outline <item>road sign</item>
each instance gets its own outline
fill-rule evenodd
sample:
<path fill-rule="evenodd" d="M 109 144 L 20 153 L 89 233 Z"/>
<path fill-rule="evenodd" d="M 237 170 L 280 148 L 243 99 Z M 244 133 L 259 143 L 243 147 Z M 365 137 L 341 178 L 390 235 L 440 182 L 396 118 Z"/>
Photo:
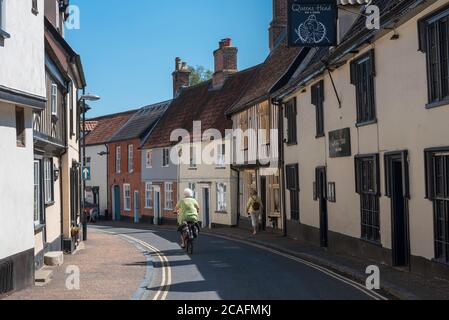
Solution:
<path fill-rule="evenodd" d="M 84 167 L 82 172 L 83 180 L 87 181 L 90 180 L 91 180 L 91 168 L 89 167 Z"/>
<path fill-rule="evenodd" d="M 294 47 L 318 47 L 335 46 L 337 43 L 337 28 L 338 8 L 335 0 L 289 0 L 288 15 L 288 30 L 289 46 Z"/>

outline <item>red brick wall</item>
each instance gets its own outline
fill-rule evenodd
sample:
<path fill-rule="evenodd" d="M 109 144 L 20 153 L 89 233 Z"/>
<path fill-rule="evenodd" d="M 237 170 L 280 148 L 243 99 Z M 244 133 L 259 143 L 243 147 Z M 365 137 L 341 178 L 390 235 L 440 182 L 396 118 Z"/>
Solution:
<path fill-rule="evenodd" d="M 140 209 L 144 204 L 142 200 L 143 198 L 141 184 L 141 152 L 139 149 L 140 143 L 139 139 L 135 139 L 116 143 L 112 143 L 108 145 L 110 153 L 108 157 L 108 173 L 109 195 L 108 204 L 109 211 L 114 217 L 116 213 L 112 211 L 113 206 L 112 203 L 114 195 L 112 189 L 115 185 L 120 187 L 120 204 L 121 208 L 120 211 L 122 216 L 127 217 L 134 217 L 134 210 L 135 206 L 134 199 L 134 191 L 139 191 L 139 197 Z M 131 211 L 124 211 L 124 184 L 130 184 L 131 190 Z M 133 161 L 134 169 L 132 173 L 128 173 L 128 145 L 133 144 Z M 116 149 L 119 145 L 121 148 L 121 172 L 116 174 Z"/>

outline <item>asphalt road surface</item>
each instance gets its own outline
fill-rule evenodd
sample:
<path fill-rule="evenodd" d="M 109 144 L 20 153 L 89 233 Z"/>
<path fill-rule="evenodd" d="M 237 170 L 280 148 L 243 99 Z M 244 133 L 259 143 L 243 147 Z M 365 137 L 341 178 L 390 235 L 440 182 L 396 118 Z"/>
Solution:
<path fill-rule="evenodd" d="M 153 231 L 105 227 L 99 227 L 95 229 L 116 235 L 136 244 L 146 251 L 148 260 L 136 261 L 136 264 L 148 265 L 148 278 L 142 290 L 141 299 L 154 300 L 322 300 L 365 300 L 382 299 L 382 297 L 345 278 L 334 274 L 327 270 L 292 257 L 248 244 L 201 234 L 194 244 L 194 254 L 190 256 L 180 248 L 178 234 L 174 231 L 157 230 Z"/>

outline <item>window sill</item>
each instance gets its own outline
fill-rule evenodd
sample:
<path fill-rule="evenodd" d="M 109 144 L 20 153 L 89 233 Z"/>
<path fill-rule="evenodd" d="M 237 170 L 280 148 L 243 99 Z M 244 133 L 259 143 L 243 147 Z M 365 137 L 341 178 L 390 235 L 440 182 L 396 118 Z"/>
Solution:
<path fill-rule="evenodd" d="M 38 224 L 40 225 L 35 225 L 34 229 L 35 235 L 43 231 L 46 226 L 45 224 Z"/>
<path fill-rule="evenodd" d="M 292 146 L 296 146 L 299 144 L 296 142 L 286 142 L 286 144 L 288 147 Z"/>
<path fill-rule="evenodd" d="M 356 126 L 357 128 L 371 125 L 376 124 L 378 123 L 377 119 L 372 120 L 363 122 L 360 122 L 356 123 Z"/>
<path fill-rule="evenodd" d="M 327 136 L 324 134 L 319 134 L 318 136 L 317 134 L 315 138 L 317 139 L 324 138 Z"/>
<path fill-rule="evenodd" d="M 228 212 L 226 211 L 215 211 L 216 214 L 228 214 Z"/>
<path fill-rule="evenodd" d="M 228 168 L 224 166 L 219 166 L 214 168 L 217 170 L 225 170 Z"/>
<path fill-rule="evenodd" d="M 445 261 L 440 259 L 437 259 L 433 258 L 435 259 L 430 260 L 434 263 L 439 265 L 446 266 L 446 267 L 449 266 L 449 263 Z"/>
<path fill-rule="evenodd" d="M 5 31 L 4 30 L 0 28 L 0 41 L 7 39 L 11 38 L 10 37 L 10 34 Z"/>
<path fill-rule="evenodd" d="M 435 108 L 449 105 L 449 99 L 444 99 L 444 100 L 433 102 L 426 105 L 426 109 L 431 109 Z"/>
<path fill-rule="evenodd" d="M 367 239 L 362 238 L 360 239 L 363 243 L 364 242 L 368 244 L 370 244 L 380 248 L 383 248 L 383 244 L 382 246 L 381 242 L 376 242 L 371 240 L 367 240 Z"/>
<path fill-rule="evenodd" d="M 187 170 L 192 171 L 196 171 L 199 169 L 195 168 L 190 168 Z"/>
<path fill-rule="evenodd" d="M 55 201 L 53 201 L 45 203 L 45 207 L 49 207 L 55 205 Z"/>

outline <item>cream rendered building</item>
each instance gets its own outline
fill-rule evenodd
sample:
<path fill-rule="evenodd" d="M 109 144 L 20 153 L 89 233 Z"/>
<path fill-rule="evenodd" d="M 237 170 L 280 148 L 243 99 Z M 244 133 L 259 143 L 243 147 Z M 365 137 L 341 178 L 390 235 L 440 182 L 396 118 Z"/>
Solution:
<path fill-rule="evenodd" d="M 286 174 L 287 231 L 290 236 L 326 246 L 332 251 L 367 257 L 381 263 L 404 267 L 412 271 L 448 277 L 449 251 L 448 217 L 449 181 L 449 87 L 448 82 L 449 0 L 427 1 L 413 7 L 415 1 L 381 2 L 381 31 L 365 29 L 363 18 L 359 19 L 341 44 L 329 52 L 324 49 L 311 49 L 288 86 L 276 93 L 284 104 L 285 150 L 283 158 Z M 434 60 L 430 50 L 436 50 L 438 59 Z M 321 62 L 321 59 L 328 63 L 329 73 Z M 437 41 L 434 32 L 441 32 Z M 298 217 L 291 215 L 299 210 Z"/>

